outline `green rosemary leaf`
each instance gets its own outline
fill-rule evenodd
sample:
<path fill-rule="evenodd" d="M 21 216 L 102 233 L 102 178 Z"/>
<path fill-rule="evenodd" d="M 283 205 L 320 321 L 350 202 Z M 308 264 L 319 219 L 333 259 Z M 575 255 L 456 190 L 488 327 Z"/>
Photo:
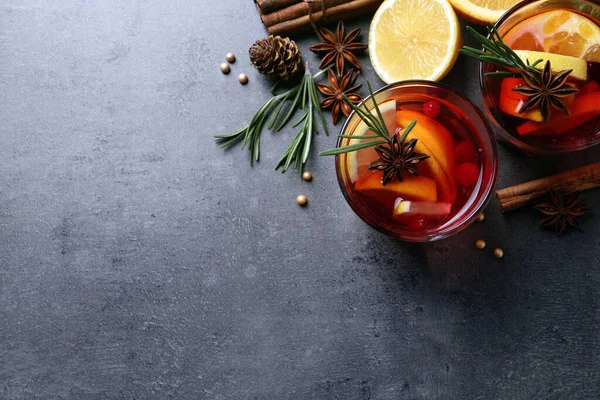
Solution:
<path fill-rule="evenodd" d="M 463 46 L 463 48 L 461 49 L 459 49 L 459 53 L 465 54 L 469 54 L 473 53 L 479 55 L 485 55 L 486 53 L 487 52 L 471 47 L 467 46 Z"/>
<path fill-rule="evenodd" d="M 531 66 L 531 67 L 535 68 L 536 66 L 542 62 L 543 62 L 543 59 L 539 59 L 535 61 Z"/>
<path fill-rule="evenodd" d="M 302 94 L 302 100 L 301 104 L 300 109 L 304 110 L 304 109 L 306 105 L 307 92 L 306 89 L 306 75 L 304 79 L 303 79 L 301 88 Z"/>
<path fill-rule="evenodd" d="M 301 124 L 308 116 L 310 114 L 306 113 L 299 119 L 299 120 L 292 125 L 293 128 L 294 126 L 294 128 Z"/>
<path fill-rule="evenodd" d="M 405 128 L 402 136 L 399 142 L 400 144 L 404 143 L 405 140 L 409 133 L 410 133 L 417 123 L 417 119 L 415 119 Z"/>
<path fill-rule="evenodd" d="M 310 81 L 309 84 L 313 101 L 313 105 L 314 107 L 317 111 L 319 115 L 321 121 L 321 125 L 325 131 L 326 135 L 330 135 L 323 115 L 322 109 L 319 102 L 319 99 L 316 87 L 315 80 L 313 77 L 310 77 Z M 315 75 L 315 77 L 320 74 L 320 73 Z"/>
<path fill-rule="evenodd" d="M 258 133 L 255 137 L 255 140 L 252 146 L 253 159 L 256 161 L 259 161 L 260 153 L 260 136 Z M 251 160 L 251 166 L 252 164 L 252 158 Z"/>
<path fill-rule="evenodd" d="M 367 118 L 370 114 L 369 112 L 366 112 L 356 105 L 350 101 L 346 94 L 343 93 L 342 95 L 344 99 L 353 110 L 358 113 L 361 119 Z"/>
<path fill-rule="evenodd" d="M 487 38 L 476 31 L 476 30 L 469 26 L 467 26 L 467 30 L 474 38 L 476 40 L 487 50 L 491 53 L 497 56 L 499 55 L 499 53 L 498 48 L 494 46 L 494 43 Z"/>
<path fill-rule="evenodd" d="M 370 112 L 366 112 L 359 107 L 353 104 L 345 94 L 343 94 L 344 99 L 348 104 L 359 116 L 362 120 L 369 128 L 373 132 L 379 136 L 384 137 L 378 133 L 379 128 L 376 123 L 376 119 Z M 375 120 L 375 122 L 372 121 Z"/>
<path fill-rule="evenodd" d="M 291 105 L 289 108 L 287 113 L 275 129 L 276 132 L 279 132 L 289 121 L 291 117 L 292 117 L 296 110 L 298 102 L 300 98 L 302 86 L 305 82 L 302 82 L 299 87 L 295 87 L 295 95 Z"/>
<path fill-rule="evenodd" d="M 320 71 L 319 72 L 312 76 L 315 81 L 317 79 L 328 72 L 333 66 L 331 65 Z"/>
<path fill-rule="evenodd" d="M 243 143 L 241 148 L 245 148 L 251 141 L 253 141 L 255 136 L 259 135 L 263 125 L 264 121 L 264 117 L 272 107 L 272 106 L 276 100 L 272 98 L 263 105 L 258 111 L 249 123 L 249 127 Z M 253 153 L 253 149 L 251 146 L 249 149 L 252 155 Z"/>
<path fill-rule="evenodd" d="M 376 141 L 364 142 L 336 148 L 325 151 L 319 154 L 322 156 L 326 156 L 337 155 L 352 152 L 370 147 L 373 147 L 379 145 L 388 143 L 388 140 L 378 140 Z"/>
<path fill-rule="evenodd" d="M 375 98 L 370 82 L 367 79 L 367 84 L 370 95 L 379 120 L 378 122 L 380 123 L 381 132 L 388 140 L 390 137 L 390 135 L 384 122 L 384 120 Z"/>
<path fill-rule="evenodd" d="M 312 118 L 312 113 L 310 113 L 311 117 L 310 118 L 308 131 L 304 138 L 304 142 L 303 144 L 304 148 L 302 152 L 302 164 L 304 164 L 307 160 L 310 150 L 312 142 L 313 130 L 314 124 Z"/>
<path fill-rule="evenodd" d="M 520 75 L 518 74 L 506 71 L 497 71 L 495 72 L 489 72 L 485 74 L 486 77 L 493 78 L 500 78 L 515 77 L 519 77 Z"/>
<path fill-rule="evenodd" d="M 299 153 L 300 149 L 300 146 L 303 142 L 305 137 L 308 133 L 308 118 L 307 118 L 299 132 L 294 139 L 290 145 L 288 151 L 288 156 L 284 165 L 282 172 L 284 172 L 291 166 L 292 162 L 296 162 L 295 164 L 295 168 L 298 168 L 298 162 L 300 159 Z"/>
<path fill-rule="evenodd" d="M 351 140 L 368 139 L 377 138 L 380 136 L 376 135 L 337 135 L 338 138 L 346 138 Z"/>
<path fill-rule="evenodd" d="M 215 140 L 220 147 L 225 148 L 232 146 L 243 140 L 245 136 L 248 129 L 249 125 L 246 126 L 235 132 L 231 134 L 222 135 L 218 135 L 214 137 Z"/>
<path fill-rule="evenodd" d="M 513 65 L 514 65 L 519 69 L 527 69 L 528 67 L 518 55 L 509 47 L 501 41 L 497 41 L 497 46 L 502 49 L 505 53 L 505 57 L 510 60 L 511 60 Z"/>
<path fill-rule="evenodd" d="M 372 123 L 373 127 L 372 131 L 376 134 L 389 141 L 389 133 L 387 132 L 387 128 L 376 103 L 371 89 L 369 85 L 369 91 L 374 104 L 376 110 L 375 114 L 370 110 L 368 108 L 366 101 L 361 103 L 357 107 L 359 110 L 362 105 L 365 110 L 361 110 L 366 117 L 368 121 Z M 365 121 L 364 117 L 360 117 Z"/>
<path fill-rule="evenodd" d="M 507 63 L 505 60 L 497 58 L 498 57 L 488 56 L 482 56 L 484 55 L 477 57 L 480 61 L 484 61 L 501 67 L 512 68 L 515 66 L 512 64 Z"/>
<path fill-rule="evenodd" d="M 284 166 L 290 157 L 291 153 L 293 150 L 298 140 L 298 134 L 293 140 L 286 150 L 284 154 L 280 159 L 277 164 L 275 169 L 282 167 L 280 166 Z"/>
<path fill-rule="evenodd" d="M 279 103 L 275 108 L 270 118 L 269 119 L 267 127 L 270 131 L 274 126 L 285 104 L 286 104 L 287 96 L 286 97 L 279 99 Z"/>
<path fill-rule="evenodd" d="M 501 37 L 497 29 L 494 25 L 492 25 L 488 27 L 488 31 L 489 31 L 492 38 L 492 40 L 501 40 Z"/>
<path fill-rule="evenodd" d="M 293 146 L 291 146 L 291 148 L 288 154 L 288 156 L 282 172 L 285 172 L 289 167 L 295 157 L 293 157 L 296 152 L 302 141 L 301 139 L 305 133 L 305 127 L 303 127 L 297 135 L 293 142 Z"/>

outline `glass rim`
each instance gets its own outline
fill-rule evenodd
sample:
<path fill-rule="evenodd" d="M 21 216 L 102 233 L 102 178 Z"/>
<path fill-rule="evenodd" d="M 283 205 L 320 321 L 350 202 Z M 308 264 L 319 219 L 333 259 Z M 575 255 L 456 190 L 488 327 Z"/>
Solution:
<path fill-rule="evenodd" d="M 481 211 L 489 202 L 497 180 L 498 172 L 498 156 L 496 140 L 491 125 L 479 107 L 470 99 L 448 85 L 438 82 L 423 80 L 407 80 L 390 83 L 373 92 L 373 96 L 386 91 L 399 87 L 429 86 L 447 91 L 456 96 L 475 112 L 480 121 L 485 128 L 485 132 L 475 131 L 480 136 L 488 138 L 491 151 L 492 165 L 487 185 L 481 185 L 479 201 L 474 204 L 470 213 L 463 215 L 464 219 L 445 230 L 420 235 L 394 231 L 381 226 L 366 218 L 355 210 L 356 201 L 351 198 L 346 188 L 342 174 L 339 155 L 335 156 L 336 177 L 344 198 L 355 214 L 363 221 L 376 230 L 399 240 L 409 242 L 426 242 L 440 240 L 451 236 L 463 230 L 475 220 Z M 340 131 L 343 135 L 355 114 L 354 109 L 342 126 Z M 369 95 L 360 102 L 359 106 L 364 104 L 373 97 Z M 337 138 L 336 148 L 341 146 L 343 138 Z"/>
<path fill-rule="evenodd" d="M 566 145 L 562 144 L 558 145 L 539 143 L 532 144 L 524 141 L 518 136 L 510 132 L 499 123 L 498 115 L 498 111 L 489 106 L 487 101 L 488 91 L 486 86 L 485 67 L 488 63 L 480 60 L 478 64 L 479 74 L 480 95 L 482 99 L 482 107 L 495 130 L 499 130 L 505 135 L 510 137 L 509 142 L 514 143 L 520 150 L 533 154 L 539 154 L 552 155 L 568 153 L 586 149 L 594 146 L 600 144 L 600 138 L 588 142 L 580 143 L 575 143 L 572 145 Z M 552 0 L 523 0 L 506 11 L 492 26 L 497 29 L 511 17 L 514 13 L 523 8 L 535 3 L 552 3 Z M 577 1 L 583 3 L 589 3 L 600 7 L 600 5 L 589 0 L 564 0 L 568 2 Z M 491 35 L 487 35 L 488 40 Z"/>

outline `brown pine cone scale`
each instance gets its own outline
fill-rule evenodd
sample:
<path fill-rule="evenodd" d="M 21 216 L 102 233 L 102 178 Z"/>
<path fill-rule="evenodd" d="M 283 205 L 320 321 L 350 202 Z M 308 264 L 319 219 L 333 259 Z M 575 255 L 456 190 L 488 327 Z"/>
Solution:
<path fill-rule="evenodd" d="M 249 51 L 250 59 L 252 63 L 260 73 L 274 79 L 288 80 L 300 72 L 304 70 L 301 53 L 293 40 L 272 35 L 267 38 L 258 40 L 250 47 Z"/>

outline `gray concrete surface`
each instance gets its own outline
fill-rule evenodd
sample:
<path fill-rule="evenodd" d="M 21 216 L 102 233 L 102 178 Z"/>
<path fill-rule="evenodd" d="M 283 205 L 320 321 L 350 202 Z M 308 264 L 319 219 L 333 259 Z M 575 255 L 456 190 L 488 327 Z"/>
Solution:
<path fill-rule="evenodd" d="M 293 133 L 264 134 L 261 162 L 250 170 L 246 153 L 236 149 L 226 153 L 214 145 L 212 136 L 238 129 L 268 96 L 269 83 L 253 71 L 245 54 L 253 41 L 266 35 L 251 1 L 65 0 L 2 0 L 0 14 L 0 399 L 600 399 L 600 264 L 598 257 L 600 231 L 597 216 L 584 220 L 585 233 L 572 232 L 560 239 L 535 227 L 539 215 L 528 209 L 504 216 L 490 203 L 485 221 L 446 241 L 423 245 L 403 244 L 373 231 L 351 212 L 337 186 L 331 159 L 310 158 L 313 183 L 302 182 L 294 173 L 279 174 L 272 169 Z M 501 146 L 499 188 L 599 160 L 598 148 L 563 157 L 527 158 Z M 462 58 L 445 82 L 479 101 L 474 62 Z M 506 258 L 498 262 L 488 251 L 474 251 L 472 243 L 481 238 L 505 250 Z M 229 50 L 239 55 L 231 75 L 223 76 L 217 67 Z M 598 210 L 600 191 L 584 193 L 581 200 Z M 311 63 L 318 60 L 306 50 L 315 39 L 306 35 L 297 41 Z M 316 152 L 334 145 L 334 136 L 316 138 Z M 297 208 L 294 197 L 302 192 L 310 198 L 306 209 Z M 238 72 L 247 72 L 251 81 L 245 88 L 236 82 Z M 366 77 L 380 85 L 364 55 Z M 368 27 L 368 17 L 347 25 Z"/>

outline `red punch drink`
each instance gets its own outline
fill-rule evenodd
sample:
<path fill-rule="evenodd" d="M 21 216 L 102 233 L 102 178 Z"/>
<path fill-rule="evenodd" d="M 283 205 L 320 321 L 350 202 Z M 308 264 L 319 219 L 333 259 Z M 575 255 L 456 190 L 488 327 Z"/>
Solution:
<path fill-rule="evenodd" d="M 579 90 L 572 94 L 560 98 L 568 114 L 552 106 L 545 120 L 539 110 L 520 112 L 527 97 L 512 90 L 526 83 L 521 77 L 495 78 L 484 76 L 487 72 L 503 70 L 486 63 L 481 63 L 481 80 L 484 106 L 491 120 L 496 124 L 499 134 L 505 139 L 528 153 L 537 154 L 566 152 L 586 148 L 600 141 L 600 28 L 599 24 L 600 6 L 597 2 L 589 1 L 556 1 L 524 1 L 508 12 L 496 25 L 504 43 L 522 58 L 532 63 L 540 59 L 539 70 L 550 60 L 553 75 L 568 70 L 572 70 L 567 79 L 566 84 Z"/>
<path fill-rule="evenodd" d="M 402 138 L 405 129 L 416 120 L 399 151 L 408 154 L 411 150 L 420 161 L 415 164 L 416 174 L 403 172 L 402 181 L 396 176 L 384 183 L 385 172 L 394 166 L 373 147 L 336 156 L 338 180 L 345 196 L 354 211 L 366 222 L 377 229 L 403 240 L 412 241 L 426 241 L 444 238 L 463 229 L 475 218 L 487 201 L 495 183 L 497 164 L 496 148 L 488 126 L 478 109 L 461 95 L 438 83 L 422 81 L 410 81 L 389 85 L 374 95 L 389 133 Z M 370 134 L 367 126 L 357 115 L 352 114 L 341 131 L 343 135 L 364 136 Z M 338 143 L 338 147 L 361 141 L 342 137 Z M 372 99 L 363 101 L 372 110 Z"/>

